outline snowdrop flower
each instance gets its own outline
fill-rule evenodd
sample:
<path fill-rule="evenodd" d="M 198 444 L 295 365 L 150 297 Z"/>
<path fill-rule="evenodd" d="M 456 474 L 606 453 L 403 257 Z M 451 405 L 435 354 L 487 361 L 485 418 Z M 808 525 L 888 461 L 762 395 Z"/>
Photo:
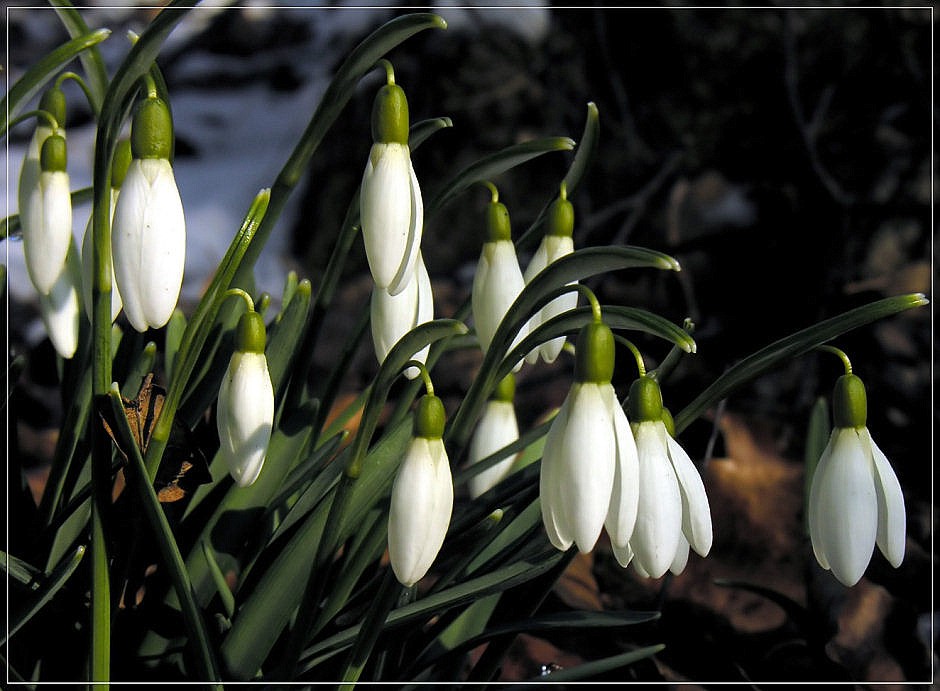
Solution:
<path fill-rule="evenodd" d="M 374 347 L 379 364 L 383 362 L 394 345 L 407 333 L 417 326 L 433 320 L 433 296 L 428 271 L 419 252 L 414 274 L 407 283 L 403 291 L 395 295 L 391 295 L 384 289 L 378 286 L 374 287 L 371 299 L 371 324 Z M 429 351 L 429 345 L 410 358 L 425 363 Z M 404 373 L 410 380 L 418 376 L 419 370 L 410 366 Z"/>
<path fill-rule="evenodd" d="M 93 218 L 89 218 L 85 231 L 81 248 L 83 300 L 86 313 L 91 321 L 93 312 L 92 288 L 93 284 L 93 254 L 94 248 L 92 226 Z M 117 147 L 112 162 L 109 218 L 113 219 L 118 196 L 132 158 L 130 141 L 122 138 Z M 111 301 L 111 322 L 115 320 L 123 305 L 120 293 L 114 275 L 114 267 L 112 262 Z"/>
<path fill-rule="evenodd" d="M 442 440 L 445 418 L 443 404 L 432 392 L 420 398 L 414 421 L 414 432 L 393 485 L 388 526 L 388 544 L 391 566 L 399 582 L 406 586 L 412 586 L 426 574 L 442 546 L 450 520 L 453 504 L 453 483 L 447 454 Z"/>
<path fill-rule="evenodd" d="M 485 409 L 471 440 L 469 451 L 469 463 L 473 465 L 519 439 L 518 425 L 513 402 L 515 390 L 515 376 L 509 373 L 499 384 L 493 396 L 487 403 Z M 478 497 L 496 485 L 509 474 L 515 457 L 511 455 L 469 479 L 469 490 L 472 498 Z"/>
<path fill-rule="evenodd" d="M 619 563 L 625 567 L 632 561 L 637 572 L 643 576 L 657 578 L 669 570 L 678 575 L 685 567 L 690 547 L 702 556 L 706 556 L 711 548 L 713 536 L 709 505 L 701 477 L 688 455 L 673 438 L 667 427 L 673 420 L 663 407 L 660 386 L 650 377 L 643 375 L 633 383 L 629 397 L 629 405 L 639 461 L 639 497 L 635 527 L 628 545 L 613 544 L 613 551 Z"/>
<path fill-rule="evenodd" d="M 185 261 L 185 223 L 182 204 L 169 159 L 172 143 L 172 123 L 167 105 L 157 97 L 149 97 L 140 105 L 134 117 L 131 134 L 132 158 L 114 212 L 111 237 L 114 272 L 126 316 L 133 327 L 140 332 L 165 325 L 175 309 L 181 288 Z"/>
<path fill-rule="evenodd" d="M 44 92 L 38 108 L 48 114 L 58 127 L 54 128 L 46 118 L 38 119 L 37 125 L 24 157 L 18 184 L 18 204 L 27 270 L 31 280 L 40 294 L 48 294 L 61 272 L 67 251 L 67 237 L 64 251 L 62 245 L 61 230 L 63 209 L 51 211 L 60 217 L 51 219 L 53 227 L 44 228 L 41 153 L 44 142 L 65 124 L 66 106 L 64 93 L 56 86 Z M 53 230 L 53 246 L 48 252 L 44 245 L 46 230 Z M 57 206 L 61 203 L 61 197 L 54 193 L 48 202 Z M 52 180 L 47 176 L 52 188 L 60 187 L 60 182 Z M 65 152 L 62 150 L 61 172 L 65 170 Z M 71 228 L 69 224 L 68 233 L 71 238 Z M 50 165 L 61 162 L 49 161 Z M 69 218 L 72 209 L 69 204 Z"/>
<path fill-rule="evenodd" d="M 905 548 L 906 518 L 903 494 L 895 473 L 885 455 L 874 442 L 866 426 L 867 404 L 864 383 L 856 376 L 848 372 L 836 382 L 833 399 L 834 429 L 813 475 L 808 504 L 808 519 L 813 550 L 819 563 L 846 586 L 856 585 L 864 573 L 876 544 L 891 565 L 896 568 L 903 560 Z"/>
<path fill-rule="evenodd" d="M 488 350 L 496 330 L 512 304 L 521 292 L 525 284 L 511 237 L 511 227 L 507 207 L 498 201 L 498 193 L 493 185 L 489 185 L 492 192 L 492 198 L 487 211 L 487 240 L 484 244 L 473 281 L 471 297 L 473 317 L 479 342 L 484 353 Z M 528 325 L 523 325 L 511 344 L 510 349 L 519 343 L 528 333 Z M 516 366 L 515 371 L 521 368 L 521 362 Z"/>
<path fill-rule="evenodd" d="M 39 294 L 48 294 L 62 273 L 72 236 L 72 214 L 69 177 L 66 171 L 67 154 L 65 138 L 59 134 L 53 134 L 45 139 L 40 150 L 40 171 L 38 185 L 30 195 L 23 211 L 23 240 L 26 265 L 31 279 Z"/>
<path fill-rule="evenodd" d="M 375 284 L 394 296 L 403 291 L 413 276 L 423 229 L 423 205 L 420 187 L 412 165 L 408 143 L 409 129 L 408 106 L 404 91 L 395 83 L 391 66 L 386 62 L 389 82 L 380 89 L 374 102 L 372 114 L 372 129 L 373 143 L 361 183 L 360 212 L 362 231 L 367 258 Z"/>
<path fill-rule="evenodd" d="M 79 333 L 80 321 L 79 288 L 80 276 L 74 251 L 70 251 L 50 291 L 46 294 L 39 294 L 39 307 L 40 315 L 53 346 L 59 356 L 66 360 L 72 358 L 76 351 Z"/>
<path fill-rule="evenodd" d="M 592 302 L 596 308 L 594 321 L 582 328 L 577 341 L 575 381 L 547 435 L 540 476 L 541 516 L 551 543 L 560 550 L 566 550 L 574 543 L 582 553 L 594 548 L 602 527 L 606 527 L 613 544 L 625 545 L 633 532 L 637 509 L 637 451 L 630 427 L 611 384 L 614 362 L 614 340 L 610 329 L 599 320 L 599 306 Z"/>
<path fill-rule="evenodd" d="M 220 388 L 217 409 L 217 425 L 220 441 L 220 453 L 231 475 L 239 487 L 247 487 L 255 481 L 261 471 L 272 432 L 274 413 L 274 392 L 264 352 L 266 336 L 262 317 L 252 309 L 241 316 L 236 330 L 236 351 L 232 356 Z"/>
<path fill-rule="evenodd" d="M 547 231 L 524 273 L 524 280 L 527 285 L 535 276 L 552 263 L 574 251 L 572 236 L 574 221 L 573 206 L 566 196 L 566 187 L 563 181 L 559 195 L 548 210 Z M 576 307 L 578 298 L 577 293 L 570 292 L 556 298 L 539 310 L 528 323 L 528 328 L 531 332 L 542 323 Z M 553 339 L 532 350 L 526 357 L 528 364 L 534 364 L 540 355 L 544 361 L 550 363 L 557 359 L 564 345 L 566 339 L 562 336 Z"/>

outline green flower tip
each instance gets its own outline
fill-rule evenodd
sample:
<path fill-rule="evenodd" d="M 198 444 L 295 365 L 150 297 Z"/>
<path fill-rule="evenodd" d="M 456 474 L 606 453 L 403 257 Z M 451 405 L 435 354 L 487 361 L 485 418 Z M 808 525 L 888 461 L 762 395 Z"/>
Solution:
<path fill-rule="evenodd" d="M 488 204 L 486 221 L 487 227 L 487 237 L 488 241 L 492 242 L 511 239 L 511 226 L 509 214 L 507 207 L 499 201 L 492 201 Z"/>
<path fill-rule="evenodd" d="M 253 310 L 245 312 L 240 318 L 236 330 L 236 348 L 239 352 L 248 353 L 264 353 L 266 342 L 266 333 L 263 319 L 259 313 Z"/>
<path fill-rule="evenodd" d="M 866 426 L 867 414 L 867 398 L 865 386 L 861 379 L 852 373 L 840 376 L 835 385 L 833 395 L 833 418 L 834 426 L 838 428 L 859 428 Z"/>
<path fill-rule="evenodd" d="M 565 192 L 566 192 L 564 183 L 563 182 L 560 196 L 553 201 L 548 211 L 547 234 L 560 237 L 571 237 L 573 233 L 574 223 L 574 211 L 572 203 L 567 198 Z"/>
<path fill-rule="evenodd" d="M 628 418 L 635 423 L 654 421 L 661 421 L 666 422 L 662 400 L 661 390 L 657 382 L 649 376 L 641 376 L 632 383 L 628 398 Z"/>
<path fill-rule="evenodd" d="M 610 383 L 613 374 L 615 359 L 615 340 L 611 329 L 602 322 L 592 322 L 582 327 L 577 340 L 576 349 L 575 380 L 579 382 L 586 383 Z"/>
<path fill-rule="evenodd" d="M 60 88 L 54 86 L 42 94 L 39 106 L 40 110 L 48 112 L 56 121 L 59 127 L 64 127 L 66 123 L 66 101 L 64 93 Z"/>
<path fill-rule="evenodd" d="M 419 401 L 415 414 L 413 431 L 415 437 L 430 439 L 440 439 L 443 435 L 446 419 L 445 411 L 441 399 L 432 394 L 425 394 Z"/>
<path fill-rule="evenodd" d="M 511 402 L 514 400 L 515 388 L 515 376 L 511 373 L 499 382 L 493 394 L 492 399 L 496 401 Z"/>
<path fill-rule="evenodd" d="M 173 127 L 169 108 L 163 100 L 157 97 L 150 97 L 140 103 L 134 115 L 131 130 L 131 145 L 133 157 L 137 159 L 164 159 L 169 160 L 171 154 L 173 141 Z"/>
<path fill-rule="evenodd" d="M 674 419 L 671 413 L 668 408 L 664 407 L 662 409 L 662 421 L 668 433 L 671 437 L 675 437 L 675 426 Z"/>
<path fill-rule="evenodd" d="M 395 143 L 407 145 L 409 132 L 409 115 L 407 99 L 401 87 L 396 84 L 387 84 L 380 88 L 374 100 L 372 114 L 372 135 L 374 143 Z"/>
<path fill-rule="evenodd" d="M 41 170 L 44 172 L 65 172 L 67 161 L 67 148 L 65 139 L 61 135 L 53 134 L 45 139 L 41 148 L 40 159 Z"/>
<path fill-rule="evenodd" d="M 132 160 L 131 144 L 129 139 L 122 139 L 117 144 L 114 155 L 112 159 L 111 176 L 111 188 L 120 188 L 122 185 L 129 167 Z"/>

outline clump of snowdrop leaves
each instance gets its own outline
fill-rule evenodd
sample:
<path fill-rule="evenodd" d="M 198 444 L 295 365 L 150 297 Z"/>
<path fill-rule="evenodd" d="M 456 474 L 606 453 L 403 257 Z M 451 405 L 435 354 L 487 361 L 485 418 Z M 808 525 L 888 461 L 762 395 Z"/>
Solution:
<path fill-rule="evenodd" d="M 865 572 L 876 544 L 891 565 L 896 568 L 902 563 L 905 550 L 906 519 L 904 500 L 899 482 L 887 458 L 875 443 L 867 427 L 867 399 L 865 387 L 861 379 L 852 373 L 847 363 L 848 372 L 837 380 L 833 396 L 834 428 L 813 476 L 808 503 L 808 519 L 812 544 L 817 561 L 847 587 L 855 585 Z"/>
<path fill-rule="evenodd" d="M 513 401 L 515 392 L 515 376 L 510 373 L 500 382 L 486 406 L 471 440 L 469 451 L 469 464 L 473 465 L 503 448 L 516 441 L 519 437 L 518 425 Z M 472 477 L 469 481 L 469 490 L 472 498 L 478 497 L 493 487 L 507 476 L 512 468 L 514 457 L 510 455 Z"/>
<path fill-rule="evenodd" d="M 263 319 L 253 308 L 240 317 L 236 332 L 236 351 L 232 356 L 220 388 L 217 411 L 217 425 L 220 442 L 220 453 L 232 477 L 239 487 L 247 487 L 254 483 L 262 469 L 273 427 L 274 413 L 274 393 L 265 355 L 266 334 Z"/>
<path fill-rule="evenodd" d="M 453 508 L 453 484 L 448 457 L 442 439 L 445 421 L 443 402 L 431 391 L 419 400 L 414 419 L 413 435 L 393 485 L 388 524 L 388 544 L 391 566 L 399 582 L 406 586 L 412 586 L 425 575 L 434 561 L 443 544 Z"/>
<path fill-rule="evenodd" d="M 545 233 L 524 274 L 524 280 L 527 285 L 535 276 L 552 263 L 574 251 L 572 235 L 574 226 L 574 209 L 566 194 L 566 185 L 562 181 L 559 196 L 549 207 Z M 531 332 L 542 323 L 577 306 L 577 293 L 572 291 L 555 298 L 536 313 L 528 323 L 528 328 Z M 540 355 L 545 362 L 551 363 L 558 358 L 566 340 L 563 336 L 547 341 L 531 351 L 526 358 L 526 362 L 534 364 Z"/>
<path fill-rule="evenodd" d="M 361 183 L 360 210 L 362 232 L 368 263 L 376 286 L 394 296 L 405 290 L 414 277 L 423 228 L 423 205 L 420 187 L 411 162 L 408 140 L 409 132 L 409 116 L 407 99 L 403 90 L 394 81 L 394 73 L 390 64 L 383 60 L 389 82 L 381 88 L 375 98 L 372 114 L 372 131 L 373 143 Z"/>
<path fill-rule="evenodd" d="M 172 149 L 173 131 L 169 109 L 164 101 L 151 95 L 139 105 L 133 119 L 131 133 L 132 158 L 114 211 L 111 237 L 114 275 L 123 301 L 124 312 L 132 326 L 140 332 L 165 326 L 177 304 L 184 272 L 186 239 L 184 212 L 169 157 Z"/>
<path fill-rule="evenodd" d="M 637 450 L 629 424 L 611 383 L 614 366 L 614 339 L 610 328 L 600 320 L 600 308 L 596 305 L 595 320 L 582 328 L 577 339 L 575 380 L 547 436 L 540 474 L 540 491 L 542 518 L 551 543 L 560 550 L 566 550 L 574 543 L 582 553 L 592 550 L 604 526 L 615 545 L 625 545 L 633 532 L 637 509 Z"/>
<path fill-rule="evenodd" d="M 702 556 L 707 556 L 712 544 L 712 523 L 708 501 L 701 477 L 688 455 L 671 434 L 672 418 L 662 404 L 661 391 L 657 381 L 643 374 L 631 386 L 628 402 L 639 462 L 638 503 L 635 527 L 627 545 L 613 541 L 613 551 L 619 563 L 626 568 L 631 562 L 639 575 L 658 578 L 668 570 L 677 575 L 685 569 L 690 547 Z"/>
<path fill-rule="evenodd" d="M 508 210 L 505 205 L 498 201 L 498 190 L 490 183 L 486 183 L 491 191 L 492 197 L 487 209 L 486 225 L 487 235 L 477 266 L 472 287 L 471 298 L 473 316 L 480 347 L 486 352 L 500 323 L 512 304 L 521 292 L 525 284 L 511 237 L 511 226 Z M 528 334 L 528 325 L 523 325 L 510 346 L 510 351 Z M 521 362 L 514 368 L 517 372 L 521 367 Z"/>

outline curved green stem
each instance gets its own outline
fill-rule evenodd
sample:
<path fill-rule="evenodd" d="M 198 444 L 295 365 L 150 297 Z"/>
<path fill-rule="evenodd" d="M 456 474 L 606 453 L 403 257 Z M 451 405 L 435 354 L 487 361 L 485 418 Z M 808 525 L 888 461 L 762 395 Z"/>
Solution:
<path fill-rule="evenodd" d="M 834 354 L 842 360 L 845 370 L 846 375 L 852 374 L 852 366 L 849 358 L 845 352 L 838 348 L 830 345 L 821 345 L 816 348 L 817 350 Z"/>
<path fill-rule="evenodd" d="M 388 85 L 395 85 L 395 79 L 394 68 L 390 61 L 384 58 L 383 58 L 377 61 L 377 65 L 383 67 L 386 73 L 387 81 Z"/>
<path fill-rule="evenodd" d="M 432 396 L 434 395 L 434 387 L 430 377 L 430 375 L 424 363 L 417 360 L 409 360 L 401 371 L 405 371 L 410 368 L 413 367 L 417 368 L 424 383 L 427 395 Z"/>
<path fill-rule="evenodd" d="M 44 110 L 38 109 L 36 110 L 29 111 L 19 116 L 10 122 L 10 127 L 14 127 L 20 123 L 32 118 L 46 120 L 53 131 L 59 131 L 59 125 L 56 119 L 52 114 Z"/>
<path fill-rule="evenodd" d="M 254 302 L 250 295 L 244 290 L 240 288 L 230 288 L 223 294 L 223 300 L 229 297 L 241 297 L 245 302 L 249 312 L 255 311 L 255 307 Z"/>
<path fill-rule="evenodd" d="M 496 204 L 499 200 L 499 193 L 494 183 L 487 180 L 482 180 L 481 184 L 488 188 L 491 194 L 491 202 Z"/>
<path fill-rule="evenodd" d="M 55 84 L 56 88 L 61 88 L 62 83 L 67 79 L 71 79 L 76 82 L 84 94 L 87 101 L 93 112 L 96 112 L 96 102 L 95 97 L 89 86 L 81 76 L 73 72 L 69 71 L 63 73 L 56 79 Z"/>
<path fill-rule="evenodd" d="M 615 340 L 619 342 L 630 350 L 636 361 L 639 376 L 642 377 L 646 375 L 645 363 L 641 354 L 637 347 L 629 340 L 624 337 L 614 333 Z"/>

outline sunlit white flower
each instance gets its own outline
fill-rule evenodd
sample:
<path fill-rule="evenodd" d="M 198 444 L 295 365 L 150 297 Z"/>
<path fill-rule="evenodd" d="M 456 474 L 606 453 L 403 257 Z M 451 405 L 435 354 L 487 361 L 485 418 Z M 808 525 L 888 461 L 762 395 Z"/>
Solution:
<path fill-rule="evenodd" d="M 561 182 L 559 197 L 552 202 L 547 212 L 546 223 L 546 231 L 524 274 L 525 283 L 529 284 L 535 276 L 551 264 L 574 251 L 572 236 L 574 224 L 574 213 L 573 206 L 567 198 L 566 182 Z M 556 298 L 539 310 L 529 322 L 528 327 L 530 332 L 554 317 L 577 307 L 578 294 L 572 291 Z M 558 357 L 565 343 L 565 337 L 557 337 L 532 350 L 526 357 L 527 362 L 534 364 L 540 355 L 547 362 L 552 362 Z"/>
<path fill-rule="evenodd" d="M 373 143 L 362 179 L 360 194 L 360 216 L 366 255 L 375 284 L 394 295 L 404 290 L 413 275 L 423 231 L 423 205 L 421 191 L 411 160 L 408 142 L 408 105 L 404 91 L 393 82 L 393 75 L 389 72 L 389 82 L 378 91 L 373 107 Z"/>
<path fill-rule="evenodd" d="M 415 420 L 415 431 L 393 484 L 388 525 L 388 544 L 391 566 L 399 582 L 410 587 L 425 575 L 434 561 L 443 543 L 450 520 L 453 504 L 453 484 L 448 457 L 441 438 L 443 430 L 443 407 L 438 398 L 426 396 L 421 399 Z"/>
<path fill-rule="evenodd" d="M 46 138 L 41 148 L 38 184 L 26 190 L 25 206 L 21 210 L 25 262 L 30 277 L 39 294 L 48 294 L 62 272 L 72 237 L 72 213 L 69 177 L 66 171 L 66 147 L 64 137 L 55 134 Z M 24 173 L 21 178 L 30 176 Z"/>
<path fill-rule="evenodd" d="M 217 426 L 220 442 L 220 453 L 231 475 L 239 487 L 246 487 L 253 483 L 261 471 L 272 432 L 274 413 L 274 392 L 264 352 L 264 324 L 259 314 L 251 310 L 243 315 L 239 323 L 236 339 L 236 351 L 232 356 L 220 388 L 217 409 Z"/>
<path fill-rule="evenodd" d="M 831 569 L 834 576 L 847 587 L 856 584 L 864 573 L 876 544 L 891 565 L 896 568 L 902 563 L 905 550 L 906 518 L 903 494 L 896 476 L 887 458 L 875 443 L 865 425 L 864 414 L 853 420 L 839 420 L 838 394 L 834 403 L 836 423 L 813 476 L 808 507 L 810 534 L 815 555 L 822 568 Z M 848 385 L 862 388 L 862 410 L 864 411 L 864 387 L 855 375 L 846 375 L 854 380 Z"/>
<path fill-rule="evenodd" d="M 613 337 L 605 324 L 593 323 L 583 328 L 578 340 L 576 378 L 547 435 L 540 474 L 540 490 L 542 517 L 549 539 L 556 548 L 566 550 L 574 543 L 582 553 L 594 548 L 602 527 L 606 527 L 612 542 L 625 545 L 633 532 L 637 509 L 637 451 L 630 427 L 610 382 L 613 365 Z"/>
<path fill-rule="evenodd" d="M 127 318 L 136 330 L 144 333 L 149 327 L 158 328 L 166 324 L 175 309 L 181 288 L 185 262 L 186 236 L 183 208 L 171 166 L 167 159 L 136 159 L 131 163 L 115 208 L 112 229 L 112 251 L 115 276 Z"/>
<path fill-rule="evenodd" d="M 482 350 L 486 352 L 499 325 L 510 307 L 524 287 L 524 281 L 512 240 L 499 240 L 485 243 L 477 267 L 472 287 L 472 310 L 477 334 Z M 510 349 L 519 343 L 527 333 L 527 326 L 523 325 L 511 344 Z"/>
<path fill-rule="evenodd" d="M 79 286 L 80 278 L 76 266 L 77 262 L 72 253 L 61 268 L 59 274 L 48 294 L 39 294 L 39 309 L 41 317 L 54 348 L 59 356 L 69 360 L 75 353 L 78 341 L 80 323 Z"/>
<path fill-rule="evenodd" d="M 662 405 L 662 397 L 658 382 L 643 374 L 632 385 L 629 397 L 630 410 L 639 463 L 638 484 L 639 497 L 635 527 L 627 545 L 614 542 L 613 551 L 619 563 L 625 567 L 632 562 L 639 575 L 657 578 L 669 570 L 678 575 L 685 567 L 690 547 L 703 557 L 710 551 L 713 537 L 710 510 L 702 479 L 688 455 L 672 437 L 666 425 L 667 420 L 671 423 L 671 417 Z"/>
<path fill-rule="evenodd" d="M 527 285 L 538 273 L 557 260 L 573 252 L 573 239 L 569 236 L 550 235 L 545 235 L 525 271 L 524 281 Z M 565 312 L 577 308 L 578 294 L 572 291 L 554 299 L 538 311 L 528 323 L 528 328 L 531 332 L 541 324 Z M 553 362 L 561 352 L 566 339 L 563 335 L 546 342 L 528 354 L 525 360 L 530 364 L 534 364 L 540 355 L 547 362 Z"/>
<path fill-rule="evenodd" d="M 382 364 L 394 345 L 407 333 L 417 326 L 433 320 L 433 297 L 430 279 L 422 257 L 419 253 L 413 275 L 402 291 L 395 295 L 390 295 L 385 289 L 375 286 L 372 293 L 371 304 L 371 323 L 373 342 L 378 361 Z M 426 346 L 410 358 L 425 363 L 430 348 Z M 418 369 L 410 366 L 405 373 L 409 379 L 418 376 Z"/>
<path fill-rule="evenodd" d="M 495 395 L 487 403 L 482 416 L 472 436 L 468 454 L 469 463 L 473 465 L 517 440 L 519 436 L 517 420 L 513 401 L 514 385 L 514 377 L 510 374 L 500 384 Z M 469 479 L 469 489 L 471 497 L 476 498 L 492 488 L 509 474 L 515 457 L 512 454 Z"/>

